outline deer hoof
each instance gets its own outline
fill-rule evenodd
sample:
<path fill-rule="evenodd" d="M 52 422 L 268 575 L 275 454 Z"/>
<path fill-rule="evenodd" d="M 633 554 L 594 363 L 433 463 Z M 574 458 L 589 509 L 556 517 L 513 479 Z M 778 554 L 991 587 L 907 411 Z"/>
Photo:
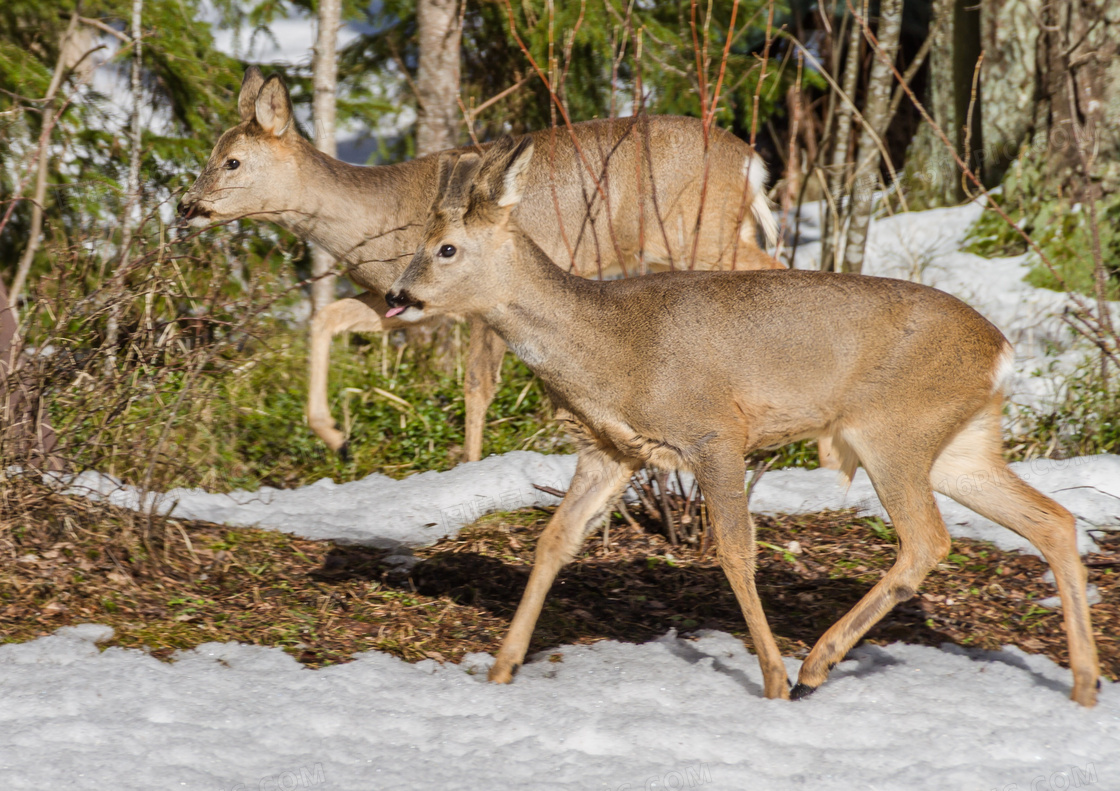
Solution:
<path fill-rule="evenodd" d="M 348 463 L 352 461 L 349 445 L 349 440 L 342 442 L 337 451 L 337 454 L 341 462 Z"/>
<path fill-rule="evenodd" d="M 790 700 L 801 700 L 810 696 L 817 688 L 806 685 L 799 682 L 793 686 L 790 692 Z"/>
<path fill-rule="evenodd" d="M 490 668 L 488 675 L 488 679 L 491 683 L 508 684 L 512 682 L 514 674 L 520 665 L 507 665 L 503 663 L 497 663 Z"/>

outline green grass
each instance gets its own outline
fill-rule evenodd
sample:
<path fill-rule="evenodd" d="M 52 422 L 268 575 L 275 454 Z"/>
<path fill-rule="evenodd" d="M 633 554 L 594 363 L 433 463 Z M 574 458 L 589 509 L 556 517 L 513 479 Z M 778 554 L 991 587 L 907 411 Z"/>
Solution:
<path fill-rule="evenodd" d="M 461 378 L 432 370 L 419 353 L 382 342 L 381 337 L 337 339 L 332 348 L 330 376 L 330 412 L 349 437 L 350 460 L 345 461 L 329 450 L 305 423 L 307 346 L 301 329 L 280 329 L 252 353 L 250 365 L 237 375 L 218 377 L 208 390 L 209 407 L 182 429 L 174 444 L 189 454 L 190 469 L 200 475 L 193 483 L 215 491 L 268 485 L 289 488 L 328 478 L 341 482 L 359 479 L 377 471 L 399 479 L 417 471 L 449 469 L 459 462 L 464 436 L 464 400 Z M 541 384 L 521 362 L 507 354 L 496 396 L 487 416 L 483 455 L 520 449 L 550 451 L 572 450 L 552 418 L 552 410 Z"/>

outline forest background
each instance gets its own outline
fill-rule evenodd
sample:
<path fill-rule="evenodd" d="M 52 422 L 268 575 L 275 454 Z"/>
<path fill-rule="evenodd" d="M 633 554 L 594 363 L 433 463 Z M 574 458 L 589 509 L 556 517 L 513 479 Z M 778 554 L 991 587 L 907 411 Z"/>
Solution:
<path fill-rule="evenodd" d="M 328 452 L 304 422 L 308 312 L 350 289 L 322 254 L 273 225 L 245 221 L 189 234 L 175 227 L 175 203 L 201 168 L 220 133 L 237 122 L 236 96 L 248 64 L 285 74 L 304 134 L 351 162 L 385 163 L 496 136 L 607 116 L 670 112 L 700 117 L 753 143 L 766 160 L 784 234 L 778 254 L 791 259 L 802 205 L 823 200 L 826 219 L 820 267 L 859 272 L 870 217 L 979 200 L 989 208 L 970 234 L 970 249 L 987 256 L 1033 253 L 1032 284 L 1082 295 L 1066 321 L 1096 352 L 1066 383 L 1058 404 L 1025 417 L 1008 453 L 1016 457 L 1114 451 L 1120 443 L 1119 343 L 1104 303 L 1120 292 L 1120 9 L 1104 0 L 884 0 L 873 2 L 538 0 L 433 0 L 372 2 L 237 0 L 9 0 L 0 9 L 0 282 L 4 289 L 0 326 L 1 468 L 101 471 L 154 491 L 184 485 L 220 490 L 352 480 L 379 471 L 396 477 L 457 464 L 462 444 L 464 327 L 338 339 L 332 357 L 331 406 L 351 440 L 348 460 Z M 566 449 L 540 385 L 518 361 L 507 357 L 483 452 Z M 278 50 L 296 29 L 315 33 L 315 53 L 275 68 L 262 53 Z M 814 449 L 803 444 L 783 450 L 774 463 L 814 464 Z"/>

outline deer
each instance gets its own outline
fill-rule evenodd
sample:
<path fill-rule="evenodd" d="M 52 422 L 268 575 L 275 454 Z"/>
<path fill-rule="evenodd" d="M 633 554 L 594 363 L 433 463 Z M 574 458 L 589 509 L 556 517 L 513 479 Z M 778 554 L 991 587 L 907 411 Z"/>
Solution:
<path fill-rule="evenodd" d="M 939 290 L 906 281 L 821 271 L 677 271 L 607 282 L 581 279 L 563 270 L 522 228 L 516 210 L 527 186 L 535 140 L 505 138 L 485 152 L 440 155 L 438 189 L 417 252 L 385 297 L 390 317 L 419 322 L 448 312 L 475 315 L 491 327 L 540 379 L 579 448 L 574 480 L 539 538 L 527 587 L 487 677 L 508 684 L 522 663 L 547 594 L 559 570 L 574 558 L 586 537 L 599 526 L 641 465 L 692 472 L 705 497 L 719 559 L 743 613 L 762 673 L 765 698 L 800 699 L 810 695 L 871 627 L 898 603 L 914 596 L 923 579 L 950 553 L 950 537 L 933 496 L 936 490 L 1024 537 L 1040 550 L 1053 571 L 1061 595 L 1073 678 L 1072 699 L 1083 706 L 1095 705 L 1099 671 L 1086 594 L 1087 573 L 1077 551 L 1075 521 L 1069 511 L 1016 476 L 1001 456 L 1001 391 L 1013 359 L 1012 346 L 996 327 L 962 301 Z M 847 481 L 863 465 L 899 537 L 899 553 L 890 571 L 812 647 L 792 688 L 756 589 L 756 539 L 744 487 L 747 453 L 804 438 L 829 436 Z"/>
<path fill-rule="evenodd" d="M 636 118 L 591 121 L 531 134 L 542 152 L 527 174 L 527 187 L 517 215 L 536 243 L 570 271 L 585 277 L 607 277 L 666 268 L 776 269 L 785 267 L 756 244 L 758 229 L 772 247 L 778 232 L 765 191 L 766 165 L 752 147 L 734 135 L 688 117 L 642 116 Z M 296 128 L 288 90 L 280 74 L 265 78 L 257 67 L 246 69 L 238 101 L 240 123 L 222 134 L 201 173 L 179 202 L 180 222 L 198 228 L 242 218 L 269 220 L 336 256 L 349 279 L 366 293 L 336 301 L 313 317 L 310 334 L 309 387 L 306 415 L 310 428 L 334 451 L 346 456 L 347 440 L 331 416 L 328 398 L 330 341 L 337 333 L 386 331 L 406 326 L 388 316 L 383 294 L 411 260 L 435 192 L 438 161 L 434 155 L 391 165 L 359 167 L 322 155 Z M 495 392 L 505 347 L 482 323 L 472 321 L 464 377 L 466 424 L 463 460 L 481 459 L 484 417 Z"/>

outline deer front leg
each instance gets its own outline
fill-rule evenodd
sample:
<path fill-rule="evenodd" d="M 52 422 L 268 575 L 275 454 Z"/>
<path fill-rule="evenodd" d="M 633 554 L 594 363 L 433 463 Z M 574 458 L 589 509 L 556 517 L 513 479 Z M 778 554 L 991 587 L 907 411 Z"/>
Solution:
<path fill-rule="evenodd" d="M 732 587 L 744 615 L 763 676 L 765 698 L 788 699 L 790 694 L 788 675 L 764 612 L 755 582 L 756 552 L 755 526 L 748 510 L 747 498 L 744 492 L 745 463 L 739 454 L 733 451 L 716 459 L 709 459 L 695 470 L 698 483 L 703 492 L 715 536 L 719 562 Z"/>
<path fill-rule="evenodd" d="M 489 681 L 508 684 L 522 663 L 547 594 L 560 568 L 574 558 L 589 531 L 596 526 L 608 506 L 621 492 L 639 465 L 630 460 L 618 459 L 599 449 L 589 449 L 581 452 L 569 490 L 538 540 L 534 565 L 526 588 L 511 625 L 488 675 Z"/>
<path fill-rule="evenodd" d="M 478 461 L 481 457 L 484 423 L 487 411 L 494 396 L 506 347 L 501 338 L 479 319 L 472 317 L 470 321 L 470 330 L 467 366 L 464 377 L 465 421 L 465 438 L 463 454 L 463 461 Z"/>
<path fill-rule="evenodd" d="M 346 437 L 338 429 L 329 409 L 328 380 L 331 340 L 335 335 L 346 332 L 374 332 L 401 326 L 399 322 L 384 319 L 383 315 L 387 308 L 383 298 L 379 295 L 368 292 L 359 296 L 336 301 L 317 313 L 311 321 L 310 342 L 308 396 L 306 413 L 309 426 L 330 448 L 345 459 L 348 455 Z"/>

